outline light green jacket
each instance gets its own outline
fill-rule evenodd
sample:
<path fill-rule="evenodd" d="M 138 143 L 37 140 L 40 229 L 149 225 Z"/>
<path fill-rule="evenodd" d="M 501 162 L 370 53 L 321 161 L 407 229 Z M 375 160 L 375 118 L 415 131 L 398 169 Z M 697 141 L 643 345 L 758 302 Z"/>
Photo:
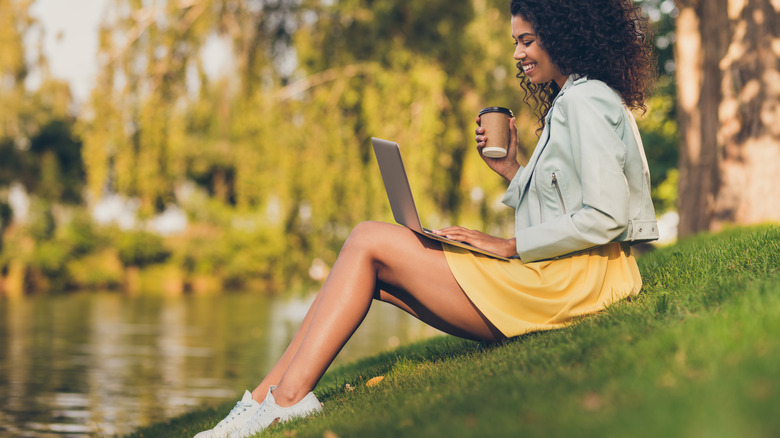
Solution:
<path fill-rule="evenodd" d="M 554 258 L 614 241 L 645 241 L 658 239 L 658 229 L 650 193 L 650 177 L 642 143 L 633 117 L 618 94 L 603 82 L 571 75 L 560 91 L 546 117 L 546 124 L 528 164 L 517 171 L 502 201 L 515 210 L 515 220 L 517 249 L 520 259 L 525 262 Z"/>

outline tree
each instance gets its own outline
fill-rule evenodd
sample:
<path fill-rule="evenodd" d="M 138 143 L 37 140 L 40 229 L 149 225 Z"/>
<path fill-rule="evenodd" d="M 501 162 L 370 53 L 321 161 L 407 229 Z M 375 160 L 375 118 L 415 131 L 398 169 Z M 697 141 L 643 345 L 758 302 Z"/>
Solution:
<path fill-rule="evenodd" d="M 106 189 L 140 199 L 142 212 L 148 215 L 163 209 L 166 204 L 175 202 L 174 188 L 188 179 L 206 185 L 212 195 L 227 203 L 235 203 L 236 163 L 241 161 L 241 145 L 234 136 L 234 116 L 243 114 L 266 82 L 279 83 L 271 55 L 290 38 L 287 20 L 296 1 L 263 2 L 248 0 L 195 0 L 144 2 L 137 0 L 118 0 L 100 30 L 99 74 L 86 111 L 80 116 L 80 129 L 84 142 L 84 158 L 88 172 L 88 187 L 93 199 L 99 199 Z M 235 70 L 231 77 L 210 81 L 204 69 L 203 47 L 212 40 L 223 41 L 232 53 Z"/>
<path fill-rule="evenodd" d="M 24 37 L 33 22 L 28 13 L 28 5 L 9 0 L 0 0 L 0 106 L 2 110 L 0 114 L 0 187 L 4 187 L 17 178 L 22 159 L 22 151 L 29 146 L 29 141 L 24 134 L 24 125 L 19 115 L 25 111 L 25 98 L 24 81 L 28 72 L 28 66 L 25 58 Z"/>
<path fill-rule="evenodd" d="M 682 143 L 680 164 L 679 207 L 680 219 L 679 232 L 682 236 L 706 230 L 715 230 L 729 223 L 744 224 L 780 220 L 780 199 L 777 195 L 776 183 L 780 167 L 780 78 L 778 70 L 780 27 L 778 2 L 769 0 L 677 0 L 678 7 L 676 57 L 679 98 L 679 121 Z"/>
<path fill-rule="evenodd" d="M 0 0 L 0 107 L 4 109 L 0 113 L 0 189 L 14 182 L 22 184 L 28 192 L 47 202 L 77 204 L 81 202 L 81 192 L 84 178 L 81 160 L 81 144 L 72 132 L 75 120 L 69 111 L 72 99 L 69 87 L 65 82 L 49 77 L 46 60 L 40 52 L 40 48 L 25 48 L 25 39 L 35 35 L 42 30 L 29 14 L 30 1 Z M 37 71 L 40 78 L 40 86 L 35 90 L 28 90 L 24 84 L 30 71 Z"/>

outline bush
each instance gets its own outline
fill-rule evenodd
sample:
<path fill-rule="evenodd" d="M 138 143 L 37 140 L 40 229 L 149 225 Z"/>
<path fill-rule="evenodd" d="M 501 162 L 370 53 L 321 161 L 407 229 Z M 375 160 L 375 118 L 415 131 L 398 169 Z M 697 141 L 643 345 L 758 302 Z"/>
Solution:
<path fill-rule="evenodd" d="M 68 282 L 68 286 L 77 289 L 112 289 L 117 288 L 121 285 L 124 273 L 123 267 L 115 250 L 111 249 L 106 249 L 102 251 L 67 262 Z"/>
<path fill-rule="evenodd" d="M 134 266 L 141 267 L 157 263 L 164 262 L 170 255 L 169 250 L 165 247 L 163 239 L 159 235 L 144 231 L 130 231 L 120 233 L 116 240 L 116 245 L 118 253 L 118 257 L 125 266 Z"/>
<path fill-rule="evenodd" d="M 83 256 L 97 251 L 101 248 L 109 245 L 107 237 L 97 229 L 87 211 L 78 210 L 67 224 L 61 227 L 57 234 L 57 240 L 70 249 L 71 255 L 75 257 Z"/>

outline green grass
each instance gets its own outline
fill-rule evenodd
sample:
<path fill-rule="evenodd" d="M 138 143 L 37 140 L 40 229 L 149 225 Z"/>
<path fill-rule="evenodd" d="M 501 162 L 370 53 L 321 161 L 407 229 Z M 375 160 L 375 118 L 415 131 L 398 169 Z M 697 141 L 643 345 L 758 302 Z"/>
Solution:
<path fill-rule="evenodd" d="M 641 294 L 564 329 L 526 335 L 495 345 L 476 343 L 451 337 L 438 337 L 330 371 L 315 391 L 327 407 L 322 414 L 273 428 L 262 437 L 324 437 L 387 437 L 410 436 L 433 437 L 574 437 L 780 437 L 780 226 L 765 226 L 730 230 L 717 234 L 699 236 L 644 255 L 639 261 L 645 285 Z M 195 413 L 138 431 L 133 437 L 186 437 L 211 426 L 228 412 L 233 402 L 220 408 Z M 370 388 L 364 384 L 370 377 L 386 376 L 380 384 Z"/>

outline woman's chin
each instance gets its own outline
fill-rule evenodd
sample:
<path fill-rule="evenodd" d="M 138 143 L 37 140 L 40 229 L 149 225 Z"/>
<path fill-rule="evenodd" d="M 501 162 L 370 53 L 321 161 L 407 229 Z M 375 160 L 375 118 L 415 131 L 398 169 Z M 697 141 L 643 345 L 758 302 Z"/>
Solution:
<path fill-rule="evenodd" d="M 538 85 L 545 83 L 545 82 L 539 80 L 533 76 L 529 75 L 524 72 L 523 71 L 520 77 L 525 80 L 533 84 Z"/>

